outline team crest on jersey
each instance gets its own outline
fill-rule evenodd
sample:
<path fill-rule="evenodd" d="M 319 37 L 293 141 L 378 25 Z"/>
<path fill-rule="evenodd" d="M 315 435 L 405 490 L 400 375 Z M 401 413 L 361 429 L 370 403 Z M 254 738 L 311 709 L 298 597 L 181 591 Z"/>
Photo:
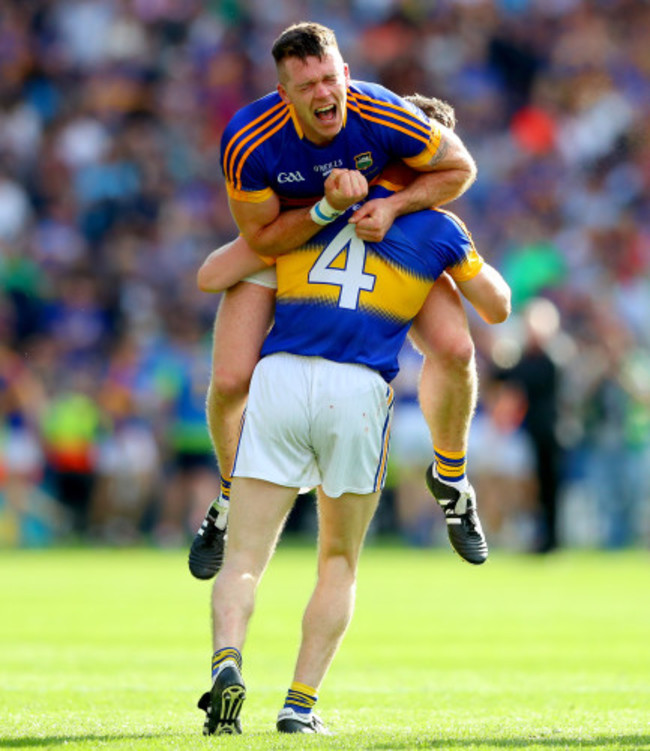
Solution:
<path fill-rule="evenodd" d="M 364 153 L 354 156 L 355 167 L 360 171 L 367 170 L 373 165 L 372 152 L 364 152 Z"/>

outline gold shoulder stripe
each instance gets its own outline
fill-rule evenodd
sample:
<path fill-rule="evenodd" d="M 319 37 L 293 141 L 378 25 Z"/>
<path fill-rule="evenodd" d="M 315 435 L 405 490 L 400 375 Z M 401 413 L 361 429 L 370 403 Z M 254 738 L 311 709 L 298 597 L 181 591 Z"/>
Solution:
<path fill-rule="evenodd" d="M 236 189 L 241 189 L 241 173 L 246 160 L 251 153 L 261 144 L 273 135 L 285 125 L 290 118 L 290 114 L 288 108 L 283 114 L 279 122 L 270 130 L 264 133 L 253 143 L 249 147 L 239 160 L 237 170 L 233 180 L 233 184 Z M 242 142 L 241 146 L 251 138 L 255 136 L 255 132 Z"/>
<path fill-rule="evenodd" d="M 369 96 L 354 92 L 350 95 L 355 101 L 359 108 L 360 114 L 362 109 L 366 109 L 373 112 L 382 113 L 388 117 L 393 117 L 409 124 L 415 129 L 419 130 L 424 134 L 429 135 L 430 131 L 426 124 L 410 111 L 399 105 L 369 97 Z M 378 105 L 382 108 L 394 110 L 396 114 L 392 114 L 371 105 Z"/>
<path fill-rule="evenodd" d="M 391 121 L 371 116 L 360 111 L 359 114 L 366 120 L 386 126 L 415 138 L 425 144 L 428 144 L 430 139 L 430 132 L 426 131 L 423 135 L 415 134 L 412 130 L 408 130 L 404 127 L 398 125 Z"/>
<path fill-rule="evenodd" d="M 242 128 L 231 138 L 224 154 L 224 172 L 230 158 L 230 151 L 244 134 L 257 125 L 263 120 L 272 116 L 276 111 L 284 106 L 284 102 L 281 101 L 277 104 Z"/>
<path fill-rule="evenodd" d="M 259 125 L 254 132 L 256 133 L 266 127 L 278 117 L 278 111 L 286 107 L 285 103 L 281 101 L 241 129 L 231 138 L 224 154 L 224 173 L 228 179 L 232 179 L 233 165 L 238 153 L 242 146 L 240 139 L 249 131 Z M 236 148 L 235 152 L 231 157 L 230 153 L 233 148 Z M 265 124 L 260 125 L 259 124 L 266 120 L 270 121 Z M 246 140 L 249 140 L 254 134 L 250 134 Z"/>
<path fill-rule="evenodd" d="M 304 136 L 304 131 L 303 133 L 302 127 L 296 114 L 294 106 L 290 103 L 289 108 L 293 125 L 300 140 L 303 140 Z"/>

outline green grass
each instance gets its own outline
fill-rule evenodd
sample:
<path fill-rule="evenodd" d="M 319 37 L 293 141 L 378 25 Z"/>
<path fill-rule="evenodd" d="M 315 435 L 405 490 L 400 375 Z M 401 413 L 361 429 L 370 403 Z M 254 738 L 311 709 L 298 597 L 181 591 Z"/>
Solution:
<path fill-rule="evenodd" d="M 650 556 L 642 551 L 614 554 L 579 552 L 536 558 L 494 552 L 488 565 L 474 569 L 448 552 L 369 547 L 362 558 L 356 617 L 320 693 L 319 712 L 337 735 L 333 738 L 277 735 L 272 728 L 291 676 L 299 635 L 300 615 L 314 579 L 314 549 L 282 545 L 263 582 L 243 659 L 249 694 L 242 715 L 245 735 L 204 739 L 200 734 L 203 714 L 194 705 L 210 679 L 209 584 L 192 580 L 187 571 L 184 551 L 104 550 L 3 551 L 0 555 L 1 602 L 0 635 L 0 748 L 131 749 L 416 749 L 650 749 Z"/>

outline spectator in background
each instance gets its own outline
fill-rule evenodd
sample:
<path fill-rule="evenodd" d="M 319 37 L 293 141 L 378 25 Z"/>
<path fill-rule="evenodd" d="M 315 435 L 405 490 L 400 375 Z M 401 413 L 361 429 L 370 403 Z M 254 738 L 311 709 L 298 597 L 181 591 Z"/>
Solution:
<path fill-rule="evenodd" d="M 102 415 L 98 407 L 95 386 L 95 374 L 87 366 L 78 366 L 69 375 L 69 385 L 50 399 L 41 416 L 41 428 L 46 459 L 46 486 L 53 497 L 70 511 L 72 532 L 81 537 L 87 534 L 96 476 L 96 452 L 102 424 Z"/>
<path fill-rule="evenodd" d="M 45 543 L 51 540 L 55 530 L 65 522 L 64 515 L 54 500 L 43 492 L 39 487 L 42 481 L 44 458 L 38 430 L 38 421 L 45 404 L 45 396 L 42 386 L 18 356 L 0 342 L 0 543 L 34 545 Z"/>
<path fill-rule="evenodd" d="M 473 470 L 473 480 L 478 492 L 486 497 L 485 527 L 487 536 L 498 545 L 529 551 L 538 542 L 536 538 L 538 524 L 539 496 L 534 445 L 529 433 L 524 426 L 527 408 L 527 399 L 521 387 L 516 383 L 486 378 L 482 384 L 481 408 L 474 419 L 470 439 L 469 451 Z"/>
<path fill-rule="evenodd" d="M 211 343 L 209 338 L 204 336 L 198 319 L 190 315 L 172 313 L 168 320 L 169 341 L 163 351 L 156 354 L 155 379 L 164 389 L 161 406 L 165 411 L 166 450 L 166 478 L 154 531 L 156 542 L 164 546 L 181 544 L 185 541 L 189 526 L 202 518 L 205 497 L 219 493 L 220 478 L 211 441 L 205 427 L 205 398 L 211 374 Z"/>
<path fill-rule="evenodd" d="M 132 335 L 126 334 L 115 343 L 98 390 L 98 402 L 107 418 L 107 426 L 99 442 L 97 461 L 97 480 L 93 494 L 90 524 L 90 532 L 95 540 L 119 544 L 128 544 L 141 540 L 152 515 L 159 487 L 158 472 L 161 459 L 155 433 L 156 422 L 153 418 L 151 400 L 141 398 L 141 390 L 149 387 L 144 381 L 144 358 L 137 341 Z"/>
<path fill-rule="evenodd" d="M 631 544 L 648 541 L 648 500 L 650 496 L 650 473 L 647 466 L 650 452 L 650 359 L 647 352 L 635 346 L 629 331 L 616 325 L 609 336 L 594 342 L 590 360 L 592 366 L 586 376 L 582 404 L 584 415 L 584 428 L 583 449 L 586 454 L 586 483 L 588 491 L 595 501 L 593 511 L 597 520 L 597 544 L 608 549 L 618 549 Z"/>
<path fill-rule="evenodd" d="M 559 386 L 560 372 L 549 351 L 549 344 L 559 328 L 559 315 L 557 309 L 549 300 L 538 298 L 529 302 L 523 313 L 525 332 L 521 354 L 515 363 L 497 374 L 497 379 L 519 389 L 525 403 L 519 407 L 524 414 L 522 427 L 529 437 L 533 450 L 540 519 L 533 543 L 533 551 L 541 553 L 552 552 L 558 545 L 557 509 L 560 474 L 560 447 L 557 436 Z"/>

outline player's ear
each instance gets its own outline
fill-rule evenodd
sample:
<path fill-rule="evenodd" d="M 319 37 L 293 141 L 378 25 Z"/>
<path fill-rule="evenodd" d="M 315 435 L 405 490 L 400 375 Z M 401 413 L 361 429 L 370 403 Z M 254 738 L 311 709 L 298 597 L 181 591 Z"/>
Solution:
<path fill-rule="evenodd" d="M 350 77 L 350 73 L 348 64 L 344 62 L 343 67 L 344 74 L 344 78 L 346 83 L 346 85 L 350 83 L 351 78 Z"/>
<path fill-rule="evenodd" d="M 282 84 L 278 84 L 277 86 L 277 90 L 281 98 L 285 103 L 290 104 L 290 100 L 286 91 L 286 90 Z"/>

